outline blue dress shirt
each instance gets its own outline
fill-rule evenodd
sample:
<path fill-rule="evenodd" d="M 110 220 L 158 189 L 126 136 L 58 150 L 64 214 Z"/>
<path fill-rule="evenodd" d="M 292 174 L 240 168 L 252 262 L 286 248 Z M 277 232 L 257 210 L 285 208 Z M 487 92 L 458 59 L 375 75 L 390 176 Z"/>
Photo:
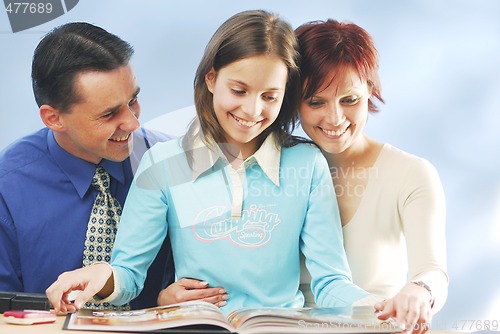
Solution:
<path fill-rule="evenodd" d="M 43 293 L 57 278 L 63 272 L 82 267 L 82 255 L 89 216 L 97 193 L 91 182 L 96 166 L 72 155 L 61 148 L 56 142 L 52 131 L 44 128 L 15 142 L 0 153 L 0 291 L 17 291 Z M 173 266 L 169 246 L 166 242 L 160 253 L 161 257 L 148 275 L 155 285 L 153 288 L 147 284 L 144 292 L 134 307 L 145 307 L 156 305 L 157 292 L 173 280 Z M 101 161 L 100 165 L 108 171 L 111 177 L 111 193 L 123 206 L 133 177 L 132 165 L 129 158 L 122 162 Z M 138 136 L 136 132 L 133 139 L 137 143 Z"/>

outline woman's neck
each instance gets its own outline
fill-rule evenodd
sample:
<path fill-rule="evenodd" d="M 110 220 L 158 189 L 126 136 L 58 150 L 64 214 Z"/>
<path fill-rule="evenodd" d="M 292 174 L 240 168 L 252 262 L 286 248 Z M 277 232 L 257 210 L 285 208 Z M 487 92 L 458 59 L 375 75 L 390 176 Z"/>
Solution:
<path fill-rule="evenodd" d="M 374 162 L 371 156 L 373 147 L 377 145 L 378 143 L 364 135 L 363 137 L 359 139 L 356 143 L 352 145 L 345 150 L 341 152 L 337 153 L 331 153 L 322 151 L 326 158 L 330 167 L 335 167 L 339 168 L 352 166 L 365 167 L 370 167 Z"/>

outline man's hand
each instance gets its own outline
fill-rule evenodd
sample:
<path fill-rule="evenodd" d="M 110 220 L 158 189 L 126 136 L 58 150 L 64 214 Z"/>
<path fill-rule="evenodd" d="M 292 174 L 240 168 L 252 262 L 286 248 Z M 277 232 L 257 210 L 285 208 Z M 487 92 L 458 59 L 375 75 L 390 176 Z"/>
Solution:
<path fill-rule="evenodd" d="M 158 305 L 167 305 L 187 301 L 200 300 L 208 302 L 220 307 L 226 305 L 226 301 L 229 297 L 225 289 L 217 287 L 213 288 L 208 288 L 208 282 L 187 278 L 182 278 L 161 291 L 158 297 Z"/>

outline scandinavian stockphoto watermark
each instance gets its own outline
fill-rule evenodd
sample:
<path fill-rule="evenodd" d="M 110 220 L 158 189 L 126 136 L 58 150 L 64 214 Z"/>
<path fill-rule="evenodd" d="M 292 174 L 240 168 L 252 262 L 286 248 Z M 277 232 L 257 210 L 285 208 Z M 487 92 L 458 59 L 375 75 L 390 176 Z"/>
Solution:
<path fill-rule="evenodd" d="M 390 321 L 378 321 L 356 322 L 348 322 L 350 321 L 342 322 L 335 321 L 315 322 L 310 322 L 303 320 L 298 320 L 297 325 L 298 328 L 310 331 L 312 329 L 316 330 L 319 332 L 329 332 L 329 331 L 337 333 L 354 333 L 352 332 L 361 333 L 375 332 L 388 333 L 399 333 L 404 327 L 397 324 L 397 323 Z M 427 329 L 428 324 L 425 324 Z"/>
<path fill-rule="evenodd" d="M 72 9 L 78 4 L 79 0 L 36 0 L 32 1 L 12 0 L 4 0 L 5 10 L 8 16 L 11 28 L 13 33 L 29 29 L 50 21 L 65 14 Z"/>

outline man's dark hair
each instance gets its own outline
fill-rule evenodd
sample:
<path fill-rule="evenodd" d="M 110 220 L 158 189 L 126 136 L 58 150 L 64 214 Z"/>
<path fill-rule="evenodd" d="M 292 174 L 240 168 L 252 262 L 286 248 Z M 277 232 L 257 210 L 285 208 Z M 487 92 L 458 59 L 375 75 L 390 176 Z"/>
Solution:
<path fill-rule="evenodd" d="M 57 27 L 44 36 L 34 51 L 32 66 L 32 82 L 35 99 L 38 105 L 48 104 L 62 112 L 68 112 L 71 105 L 78 102 L 79 97 L 74 88 L 74 79 L 77 74 L 92 71 L 110 71 L 118 68 L 127 65 L 134 51 L 130 44 L 101 28 L 91 24 L 82 22 L 74 22 Z"/>

